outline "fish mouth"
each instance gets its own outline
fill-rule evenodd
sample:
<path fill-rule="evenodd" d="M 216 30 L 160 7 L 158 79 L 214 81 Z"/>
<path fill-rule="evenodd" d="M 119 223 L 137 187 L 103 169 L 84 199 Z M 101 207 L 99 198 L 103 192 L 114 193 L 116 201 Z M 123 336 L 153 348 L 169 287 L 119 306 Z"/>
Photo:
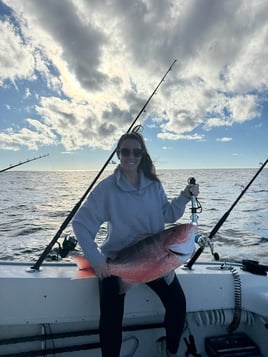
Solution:
<path fill-rule="evenodd" d="M 170 244 L 167 248 L 167 249 L 169 252 L 178 256 L 184 257 L 187 256 L 193 252 L 194 248 L 194 243 L 190 242 L 190 245 L 189 242 L 187 242 L 182 244 L 180 243 Z"/>
<path fill-rule="evenodd" d="M 169 248 L 168 250 L 169 252 L 178 256 L 184 256 L 189 255 L 189 253 L 185 253 L 174 250 Z"/>

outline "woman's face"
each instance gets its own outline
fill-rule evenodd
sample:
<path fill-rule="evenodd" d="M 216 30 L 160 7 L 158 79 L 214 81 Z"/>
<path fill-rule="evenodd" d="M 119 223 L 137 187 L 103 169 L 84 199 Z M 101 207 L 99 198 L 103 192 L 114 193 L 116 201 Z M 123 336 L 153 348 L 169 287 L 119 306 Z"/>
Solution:
<path fill-rule="evenodd" d="M 122 170 L 129 173 L 137 171 L 143 155 L 143 152 L 142 147 L 139 141 L 135 139 L 130 139 L 129 137 L 128 139 L 124 140 L 120 146 L 119 150 L 117 152 L 118 157 L 120 161 L 120 166 Z"/>

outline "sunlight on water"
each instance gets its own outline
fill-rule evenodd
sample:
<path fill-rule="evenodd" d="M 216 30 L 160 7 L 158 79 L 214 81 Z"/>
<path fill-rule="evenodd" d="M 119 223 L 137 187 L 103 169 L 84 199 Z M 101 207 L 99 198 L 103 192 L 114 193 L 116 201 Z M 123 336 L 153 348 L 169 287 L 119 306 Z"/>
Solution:
<path fill-rule="evenodd" d="M 35 261 L 60 228 L 63 222 L 91 184 L 97 173 L 90 171 L 59 171 L 51 172 L 8 171 L 0 174 L 1 209 L 0 214 L 0 236 L 1 244 L 0 259 L 24 261 Z M 243 258 L 260 260 L 264 264 L 268 264 L 268 204 L 268 169 L 264 169 L 234 208 L 225 222 L 215 237 L 215 249 L 222 258 L 239 260 Z M 158 172 L 169 199 L 173 198 L 185 187 L 188 177 L 194 176 L 200 185 L 200 192 L 199 199 L 204 210 L 199 216 L 199 233 L 208 235 L 219 220 L 235 201 L 243 189 L 250 181 L 258 169 L 220 169 L 218 170 L 163 170 Z M 186 209 L 184 216 L 180 221 L 182 223 L 189 222 L 191 213 L 189 204 Z M 199 260 L 213 259 L 207 247 Z M 97 238 L 99 242 L 105 237 L 106 229 L 103 225 Z M 72 233 L 70 223 L 63 234 Z M 102 177 L 111 173 L 107 171 Z M 63 261 L 70 261 L 69 257 Z"/>

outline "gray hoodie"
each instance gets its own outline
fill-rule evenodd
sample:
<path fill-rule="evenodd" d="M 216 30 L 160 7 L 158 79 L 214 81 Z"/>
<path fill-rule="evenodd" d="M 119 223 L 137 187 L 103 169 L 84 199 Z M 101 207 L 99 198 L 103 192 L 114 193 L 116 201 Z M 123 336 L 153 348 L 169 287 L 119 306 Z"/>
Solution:
<path fill-rule="evenodd" d="M 75 215 L 72 224 L 74 232 L 86 257 L 93 267 L 98 265 L 104 261 L 107 257 L 113 258 L 118 251 L 129 245 L 140 236 L 155 234 L 163 230 L 165 223 L 173 223 L 183 215 L 188 198 L 181 194 L 170 202 L 168 200 L 161 183 L 157 181 L 153 181 L 149 179 L 141 172 L 139 186 L 135 187 L 126 179 L 118 168 L 113 174 L 101 181 L 89 195 L 87 199 Z M 108 223 L 108 230 L 106 238 L 100 247 L 96 246 L 95 237 L 104 221 Z"/>

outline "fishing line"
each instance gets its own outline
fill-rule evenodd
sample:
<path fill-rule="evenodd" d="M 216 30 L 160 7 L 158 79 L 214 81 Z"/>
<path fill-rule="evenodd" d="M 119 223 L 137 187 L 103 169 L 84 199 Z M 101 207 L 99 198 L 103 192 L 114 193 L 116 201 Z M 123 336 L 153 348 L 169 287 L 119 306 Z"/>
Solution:
<path fill-rule="evenodd" d="M 57 232 L 33 266 L 26 271 L 31 272 L 38 271 L 41 265 L 51 250 L 54 245 L 60 237 L 62 233 L 70 222 L 81 205 L 107 166 L 111 161 L 115 153 L 117 148 L 115 148 L 106 161 L 90 185 L 81 198 L 73 208 L 69 214 L 66 218 Z M 160 86 L 164 81 L 166 77 L 171 70 L 177 59 L 175 59 L 170 66 L 148 99 L 143 106 L 135 119 L 134 119 L 126 133 L 128 133 L 136 129 L 134 127 L 138 119 L 143 112 L 145 112 L 145 109 L 157 91 Z"/>
<path fill-rule="evenodd" d="M 232 205 L 231 206 L 228 211 L 227 210 L 218 222 L 214 227 L 210 233 L 207 238 L 208 242 L 211 242 L 212 239 L 226 220 L 233 209 L 248 189 L 266 165 L 268 161 L 268 158 L 262 165 L 260 168 L 251 180 L 243 190 Z M 202 253 L 205 247 L 205 244 L 204 246 L 200 246 L 188 263 L 184 266 L 190 269 Z"/>

